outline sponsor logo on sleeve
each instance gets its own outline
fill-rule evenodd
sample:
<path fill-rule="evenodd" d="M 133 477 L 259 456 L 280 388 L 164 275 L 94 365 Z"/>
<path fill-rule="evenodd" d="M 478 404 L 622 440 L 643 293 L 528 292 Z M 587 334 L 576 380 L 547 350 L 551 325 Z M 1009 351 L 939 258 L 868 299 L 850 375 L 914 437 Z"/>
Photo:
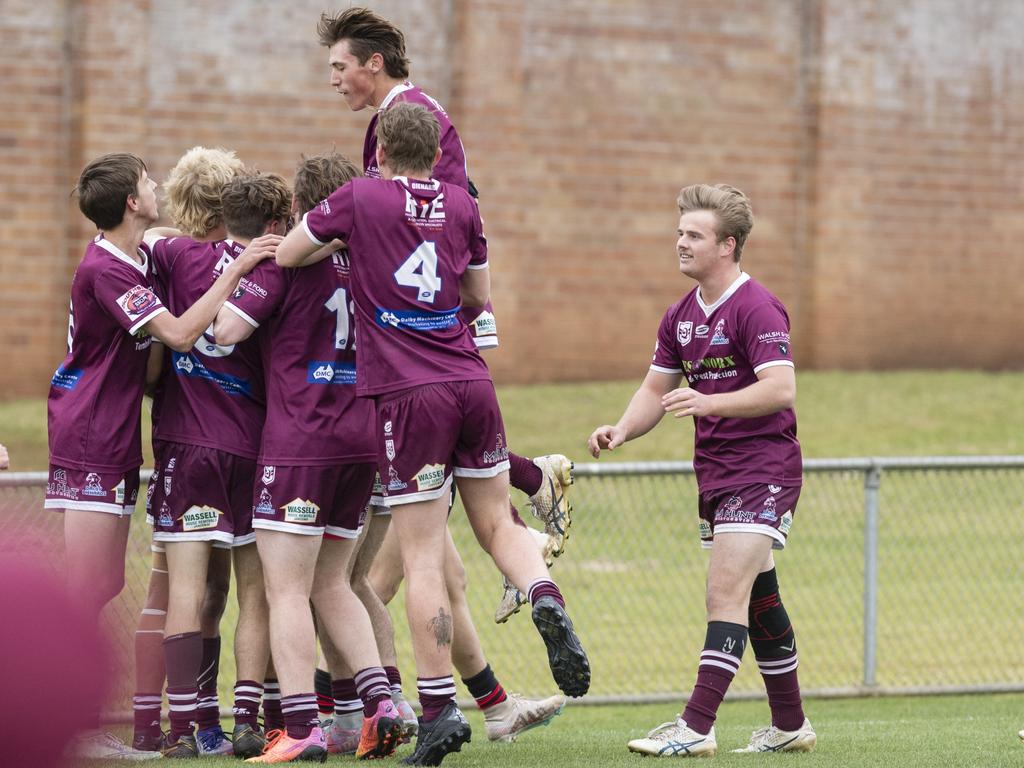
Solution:
<path fill-rule="evenodd" d="M 682 346 L 688 345 L 692 339 L 693 335 L 693 321 L 685 321 L 677 323 L 677 331 L 676 335 L 678 343 Z"/>
<path fill-rule="evenodd" d="M 140 285 L 136 285 L 120 296 L 117 300 L 118 305 L 129 319 L 134 319 L 144 314 L 160 304 L 159 300 L 150 288 Z"/>
<path fill-rule="evenodd" d="M 240 298 L 246 293 L 260 299 L 266 299 L 268 295 L 268 291 L 262 286 L 250 278 L 244 277 L 240 280 L 238 287 L 232 296 L 235 298 Z"/>
<path fill-rule="evenodd" d="M 185 532 L 189 532 L 214 528 L 217 526 L 219 517 L 222 513 L 218 510 L 203 504 L 203 507 L 193 506 L 187 510 L 182 517 L 182 527 Z"/>
<path fill-rule="evenodd" d="M 304 500 L 297 498 L 282 507 L 284 514 L 284 520 L 288 522 L 302 524 L 315 523 L 320 507 L 310 500 Z"/>
<path fill-rule="evenodd" d="M 444 485 L 446 464 L 428 464 L 420 469 L 415 478 L 418 491 L 426 491 L 436 489 Z"/>
<path fill-rule="evenodd" d="M 331 208 L 328 200 L 324 199 L 319 203 L 318 207 L 321 213 L 325 216 L 331 215 Z"/>

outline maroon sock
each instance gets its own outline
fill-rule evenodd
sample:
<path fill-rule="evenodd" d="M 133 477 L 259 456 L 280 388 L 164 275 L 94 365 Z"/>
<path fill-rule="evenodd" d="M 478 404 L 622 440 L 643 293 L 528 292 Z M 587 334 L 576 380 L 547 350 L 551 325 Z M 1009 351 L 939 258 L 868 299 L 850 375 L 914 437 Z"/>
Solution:
<path fill-rule="evenodd" d="M 334 710 L 335 715 L 339 717 L 357 712 L 363 711 L 363 703 L 358 694 L 354 678 L 333 680 L 331 685 Z"/>
<path fill-rule="evenodd" d="M 376 713 L 379 702 L 390 699 L 391 690 L 387 675 L 381 667 L 369 667 L 357 672 L 354 677 L 355 686 L 359 697 L 363 704 L 363 712 L 365 717 L 371 717 Z"/>
<path fill-rule="evenodd" d="M 276 678 L 267 678 L 264 683 L 263 706 L 265 731 L 283 730 L 285 726 L 281 705 L 281 692 L 279 683 Z"/>
<path fill-rule="evenodd" d="M 787 731 L 797 731 L 803 724 L 804 716 L 797 673 L 798 661 L 795 640 L 795 634 L 779 593 L 775 568 L 758 575 L 753 585 L 748 616 L 750 642 L 766 688 L 774 726 Z"/>
<path fill-rule="evenodd" d="M 234 699 L 233 712 L 236 725 L 248 725 L 255 730 L 258 724 L 257 720 L 259 708 L 263 693 L 263 686 L 256 681 L 248 680 L 238 680 L 234 687 Z"/>
<path fill-rule="evenodd" d="M 286 732 L 289 738 L 300 740 L 307 738 L 313 728 L 319 725 L 315 691 L 307 693 L 283 696 L 281 700 L 281 708 L 285 723 Z"/>
<path fill-rule="evenodd" d="M 387 676 L 392 692 L 396 692 L 401 693 L 402 689 L 402 678 L 399 669 L 394 666 L 384 666 L 383 669 Z"/>
<path fill-rule="evenodd" d="M 202 638 L 203 653 L 199 678 L 199 691 L 197 709 L 197 724 L 199 729 L 203 730 L 220 726 L 220 718 L 217 685 L 221 644 L 220 636 L 213 638 Z"/>
<path fill-rule="evenodd" d="M 522 491 L 531 497 L 539 491 L 543 482 L 543 472 L 528 458 L 509 452 L 510 472 L 510 484 L 517 489 Z"/>
<path fill-rule="evenodd" d="M 708 624 L 704 649 L 701 653 L 696 682 L 692 693 L 681 716 L 690 728 L 701 734 L 708 734 L 713 726 L 720 705 L 730 684 L 738 670 L 747 638 L 747 628 L 738 624 L 715 621 Z"/>
<path fill-rule="evenodd" d="M 183 735 L 191 734 L 196 720 L 196 710 L 198 695 L 198 678 L 203 651 L 201 634 L 197 631 L 166 637 L 163 644 L 168 683 L 167 692 L 169 707 L 170 733 L 170 742 L 174 743 Z"/>
<path fill-rule="evenodd" d="M 534 605 L 539 598 L 546 596 L 551 596 L 561 607 L 565 608 L 565 601 L 559 589 L 555 583 L 549 579 L 539 579 L 528 586 L 528 599 L 531 605 Z"/>
<path fill-rule="evenodd" d="M 463 678 L 462 682 L 464 683 L 475 700 L 479 709 L 485 710 L 506 700 L 507 696 L 505 691 L 493 672 L 491 667 L 488 663 L 481 672 L 469 678 Z"/>
<path fill-rule="evenodd" d="M 160 722 L 162 697 L 161 692 L 149 693 L 136 692 L 133 697 L 133 712 L 134 734 L 155 734 L 160 732 Z"/>
<path fill-rule="evenodd" d="M 332 680 L 329 672 L 320 668 L 316 668 L 314 676 L 314 685 L 316 693 L 319 713 L 323 716 L 332 714 L 335 710 L 332 692 Z"/>
<path fill-rule="evenodd" d="M 423 713 L 422 720 L 427 723 L 438 717 L 447 704 L 454 701 L 456 690 L 453 676 L 427 678 L 417 677 L 417 687 L 419 698 Z"/>

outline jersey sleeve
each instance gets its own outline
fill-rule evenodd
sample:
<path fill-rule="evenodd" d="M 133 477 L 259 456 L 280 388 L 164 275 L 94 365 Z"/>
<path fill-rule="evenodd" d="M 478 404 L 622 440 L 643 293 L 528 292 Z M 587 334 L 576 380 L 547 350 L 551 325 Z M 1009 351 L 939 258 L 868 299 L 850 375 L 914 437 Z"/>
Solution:
<path fill-rule="evenodd" d="M 674 309 L 670 308 L 664 316 L 659 327 L 653 359 L 650 369 L 661 373 L 674 374 L 682 373 L 682 364 L 676 350 L 676 337 L 674 329 L 676 324 Z"/>
<path fill-rule="evenodd" d="M 469 244 L 470 259 L 467 265 L 467 269 L 483 269 L 488 266 L 487 247 L 487 242 L 483 230 L 483 223 L 480 215 L 479 210 L 474 201 L 470 200 L 470 203 L 475 210 L 472 221 Z"/>
<path fill-rule="evenodd" d="M 94 282 L 95 297 L 98 305 L 122 327 L 132 335 L 157 315 L 167 310 L 144 276 L 140 275 L 129 266 L 116 263 L 97 273 Z"/>
<path fill-rule="evenodd" d="M 275 312 L 282 302 L 286 287 L 286 272 L 272 260 L 263 260 L 250 273 L 241 279 L 237 288 L 224 305 L 254 327 L 258 327 Z"/>
<path fill-rule="evenodd" d="M 302 225 L 307 235 L 313 243 L 322 246 L 334 239 L 339 239 L 347 242 L 354 226 L 354 198 L 353 185 L 350 181 L 336 191 L 303 216 Z"/>
<path fill-rule="evenodd" d="M 789 320 L 784 308 L 778 302 L 766 301 L 754 306 L 745 319 L 742 329 L 743 337 L 740 341 L 744 352 L 755 374 L 764 369 L 775 366 L 785 366 L 794 367 L 791 348 Z"/>

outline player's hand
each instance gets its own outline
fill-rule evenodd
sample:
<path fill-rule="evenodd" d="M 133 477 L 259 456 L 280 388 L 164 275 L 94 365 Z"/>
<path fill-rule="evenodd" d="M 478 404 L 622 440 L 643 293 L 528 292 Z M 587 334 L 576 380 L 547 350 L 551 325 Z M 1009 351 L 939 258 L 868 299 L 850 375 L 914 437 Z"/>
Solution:
<path fill-rule="evenodd" d="M 712 415 L 712 402 L 710 397 L 688 387 L 681 387 L 673 390 L 662 397 L 662 404 L 666 412 L 677 418 L 681 418 L 689 416 L 707 416 Z"/>
<path fill-rule="evenodd" d="M 278 246 L 284 238 L 280 235 L 266 234 L 252 240 L 239 257 L 234 262 L 238 267 L 239 274 L 248 274 L 260 262 L 266 259 L 274 258 Z"/>
<path fill-rule="evenodd" d="M 622 444 L 626 441 L 626 435 L 625 430 L 619 427 L 610 425 L 604 425 L 597 428 L 588 439 L 588 447 L 589 451 L 594 458 L 598 458 L 602 449 L 606 449 L 610 451 Z"/>

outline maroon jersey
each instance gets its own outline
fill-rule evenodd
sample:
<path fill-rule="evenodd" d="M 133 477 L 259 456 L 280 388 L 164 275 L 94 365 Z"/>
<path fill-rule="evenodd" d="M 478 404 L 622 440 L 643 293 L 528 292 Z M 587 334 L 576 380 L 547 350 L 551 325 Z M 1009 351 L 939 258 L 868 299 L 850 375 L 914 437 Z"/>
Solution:
<path fill-rule="evenodd" d="M 165 371 L 154 426 L 154 439 L 215 449 L 256 460 L 265 410 L 264 384 L 258 341 L 253 337 L 237 345 L 216 345 L 208 328 L 188 353 L 172 352 L 169 357 L 170 369 Z M 179 317 L 205 293 L 223 272 L 244 250 L 244 246 L 229 240 L 217 242 L 197 242 L 186 237 L 159 239 L 152 246 L 154 265 L 166 305 Z"/>
<path fill-rule="evenodd" d="M 140 422 L 146 369 L 152 338 L 139 330 L 155 316 L 167 310 L 152 288 L 152 262 L 146 245 L 139 246 L 140 264 L 99 235 L 88 247 L 72 281 L 67 355 L 52 378 L 48 400 L 48 433 L 51 464 L 71 468 L 116 472 L 139 467 L 142 462 Z"/>
<path fill-rule="evenodd" d="M 738 391 L 757 382 L 757 372 L 775 365 L 792 366 L 788 315 L 780 301 L 744 272 L 713 306 L 703 303 L 696 288 L 667 311 L 660 325 L 652 370 L 686 375 L 690 387 L 704 394 Z M 802 459 L 797 436 L 795 411 L 790 408 L 765 416 L 753 418 L 695 417 L 695 470 L 701 492 L 761 482 L 791 487 L 802 484 Z"/>
<path fill-rule="evenodd" d="M 357 388 L 360 395 L 376 395 L 434 382 L 490 379 L 489 371 L 478 352 L 466 325 L 460 319 L 460 280 L 466 269 L 486 267 L 486 244 L 476 203 L 463 188 L 434 180 L 420 181 L 397 177 L 390 181 L 354 178 L 305 215 L 302 226 L 313 242 L 323 245 L 336 237 L 346 242 L 352 259 L 352 284 L 359 349 Z"/>
<path fill-rule="evenodd" d="M 443 108 L 437 101 L 409 82 L 396 86 L 385 98 L 369 123 L 364 140 L 364 162 L 365 176 L 380 179 L 382 175 L 376 159 L 377 138 L 376 133 L 379 112 L 396 103 L 408 102 L 422 105 L 434 114 L 440 124 L 440 145 L 442 156 L 433 171 L 433 176 L 438 179 L 468 189 L 468 180 L 465 153 L 460 137 Z"/>
<path fill-rule="evenodd" d="M 242 289 L 226 305 L 254 326 L 261 327 L 261 343 L 267 387 L 267 412 L 259 460 L 263 465 L 324 466 L 342 463 L 376 462 L 374 407 L 372 401 L 356 397 L 356 337 L 352 313 L 348 255 L 342 250 L 307 268 L 283 270 L 272 261 L 261 262 L 242 284 Z"/>

